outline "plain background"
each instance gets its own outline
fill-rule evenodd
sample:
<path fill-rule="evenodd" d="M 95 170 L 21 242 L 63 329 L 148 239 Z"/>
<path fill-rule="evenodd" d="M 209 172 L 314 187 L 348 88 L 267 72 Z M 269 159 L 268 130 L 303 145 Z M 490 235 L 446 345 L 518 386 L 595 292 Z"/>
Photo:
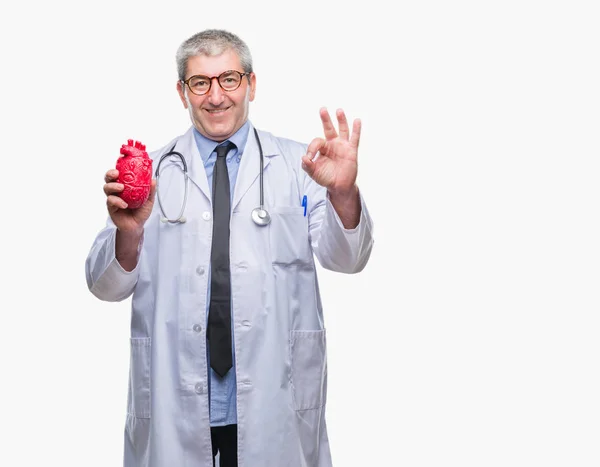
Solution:
<path fill-rule="evenodd" d="M 0 368 L 1 466 L 121 466 L 128 369 L 129 300 L 118 304 L 100 302 L 87 291 L 83 266 L 92 241 L 106 220 L 102 175 L 115 164 L 120 145 L 132 137 L 155 149 L 186 130 L 190 122 L 176 94 L 175 50 L 184 39 L 205 28 L 226 28 L 240 35 L 252 49 L 259 88 L 249 116 L 257 127 L 304 143 L 321 134 L 318 108 L 344 108 L 349 118 L 364 121 L 359 156 L 359 182 L 375 222 L 376 244 L 368 268 L 354 276 L 320 272 L 329 347 L 328 425 L 335 466 L 467 467 L 600 466 L 600 314 L 599 127 L 600 119 L 599 14 L 594 1 L 402 1 L 211 2 L 183 1 L 158 7 L 142 2 L 24 2 L 0 12 L 2 67 L 0 92 L 3 150 L 2 202 Z"/>

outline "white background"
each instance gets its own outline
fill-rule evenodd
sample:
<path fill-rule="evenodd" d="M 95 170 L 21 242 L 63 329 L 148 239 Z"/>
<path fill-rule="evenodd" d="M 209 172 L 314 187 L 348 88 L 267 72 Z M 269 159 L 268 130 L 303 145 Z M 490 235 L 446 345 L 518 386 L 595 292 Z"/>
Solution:
<path fill-rule="evenodd" d="M 350 119 L 362 118 L 363 130 L 359 154 L 359 182 L 375 222 L 376 243 L 369 266 L 357 276 L 320 273 L 329 347 L 329 433 L 335 466 L 467 467 L 600 466 L 600 314 L 599 129 L 600 117 L 599 16 L 595 1 L 474 1 L 350 2 L 218 2 L 182 1 L 156 7 L 144 2 L 24 2 L 0 12 L 2 66 L 0 96 L 3 150 L 1 254 L 2 292 L 0 339 L 0 466 L 121 466 L 128 369 L 129 302 L 101 303 L 87 291 L 83 265 L 94 236 L 105 223 L 103 175 L 115 163 L 121 143 L 132 137 L 155 149 L 186 130 L 190 121 L 176 94 L 175 50 L 184 39 L 204 28 L 226 28 L 244 38 L 252 51 L 259 88 L 249 116 L 257 127 L 304 142 L 322 134 L 317 109 L 343 107 Z"/>

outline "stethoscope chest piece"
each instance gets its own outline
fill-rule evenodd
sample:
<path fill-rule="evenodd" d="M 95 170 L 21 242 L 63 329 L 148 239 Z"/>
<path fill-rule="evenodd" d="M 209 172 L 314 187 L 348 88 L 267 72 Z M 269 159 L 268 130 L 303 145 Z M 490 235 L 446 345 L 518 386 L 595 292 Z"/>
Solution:
<path fill-rule="evenodd" d="M 252 210 L 251 216 L 254 223 L 259 226 L 265 226 L 269 224 L 271 220 L 271 218 L 269 214 L 266 210 L 261 207 L 258 207 Z"/>

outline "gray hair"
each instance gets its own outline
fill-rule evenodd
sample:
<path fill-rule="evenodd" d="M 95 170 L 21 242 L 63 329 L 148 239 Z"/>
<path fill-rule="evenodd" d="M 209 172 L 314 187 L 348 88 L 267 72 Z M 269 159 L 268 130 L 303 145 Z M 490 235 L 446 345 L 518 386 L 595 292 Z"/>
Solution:
<path fill-rule="evenodd" d="M 247 44 L 237 36 L 225 30 L 209 29 L 198 33 L 192 36 L 182 43 L 178 49 L 176 55 L 176 59 L 178 76 L 180 80 L 185 80 L 188 58 L 199 55 L 216 56 L 230 49 L 237 53 L 244 72 L 249 73 L 253 71 L 251 54 Z"/>

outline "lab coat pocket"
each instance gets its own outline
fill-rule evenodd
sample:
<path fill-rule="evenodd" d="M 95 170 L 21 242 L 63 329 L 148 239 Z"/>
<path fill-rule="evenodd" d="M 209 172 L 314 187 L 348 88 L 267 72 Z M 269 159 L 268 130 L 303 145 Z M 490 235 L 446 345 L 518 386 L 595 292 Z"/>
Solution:
<path fill-rule="evenodd" d="M 308 223 L 308 217 L 304 216 L 304 208 L 300 207 L 280 207 L 271 208 L 270 239 L 272 262 L 275 264 L 303 264 L 311 261 L 311 252 L 309 240 Z"/>
<path fill-rule="evenodd" d="M 326 350 L 326 337 L 325 330 L 311 331 L 296 331 L 292 330 L 290 335 L 291 387 L 294 409 L 298 411 L 321 408 L 325 403 L 327 375 Z"/>
<path fill-rule="evenodd" d="M 130 338 L 130 365 L 129 386 L 128 401 L 127 405 L 129 414 L 139 418 L 150 418 L 151 409 L 150 384 L 151 362 L 151 338 Z"/>

